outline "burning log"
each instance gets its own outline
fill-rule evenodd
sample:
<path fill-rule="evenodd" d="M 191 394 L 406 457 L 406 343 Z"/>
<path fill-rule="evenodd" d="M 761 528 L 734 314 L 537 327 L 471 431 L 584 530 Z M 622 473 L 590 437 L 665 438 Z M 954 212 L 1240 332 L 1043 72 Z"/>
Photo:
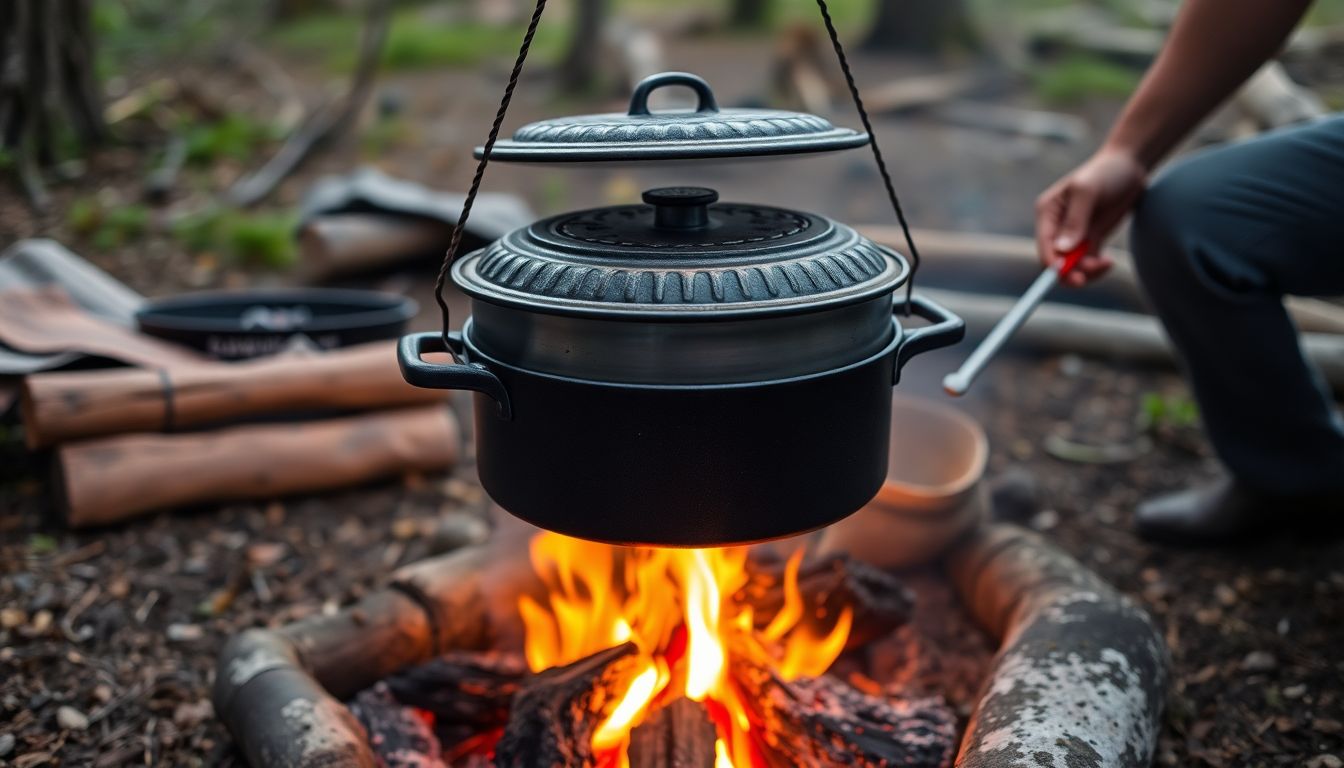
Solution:
<path fill-rule="evenodd" d="M 477 735 L 502 729 L 508 721 L 511 704 L 528 672 L 522 655 L 500 652 L 474 653 L 454 652 L 418 666 L 403 670 L 386 679 L 386 687 L 398 702 L 430 713 L 434 719 L 434 730 L 444 750 L 450 750 Z"/>
<path fill-rule="evenodd" d="M 852 611 L 853 621 L 846 645 L 847 650 L 860 647 L 893 631 L 908 621 L 913 607 L 913 596 L 895 576 L 842 553 L 836 553 L 801 564 L 797 580 L 806 615 L 819 619 L 833 621 L 846 607 Z M 757 550 L 746 564 L 751 579 L 736 597 L 752 606 L 754 620 L 759 627 L 768 624 L 784 607 L 786 598 L 785 581 L 786 563 Z"/>
<path fill-rule="evenodd" d="M 939 768 L 950 765 L 955 752 L 957 732 L 955 712 L 939 698 L 908 699 L 865 694 L 829 675 L 784 681 L 762 660 L 767 657 L 758 649 L 739 647 L 730 668 L 734 683 L 742 689 L 741 700 L 749 706 L 754 742 L 770 765 L 780 767 L 802 765 L 846 765 L 863 767 L 912 766 Z"/>
<path fill-rule="evenodd" d="M 440 744 L 427 723 L 410 708 L 405 706 L 393 697 L 387 685 L 381 683 L 358 695 L 348 708 L 367 732 L 369 745 L 375 753 L 381 768 L 431 768 L 442 766 Z"/>
<path fill-rule="evenodd" d="M 717 731 L 704 706 L 682 696 L 650 714 L 645 720 L 631 732 L 628 754 L 631 768 L 714 768 L 716 756 L 715 749 Z"/>
<path fill-rule="evenodd" d="M 524 683 L 514 700 L 507 727 L 496 748 L 496 764 L 501 768 L 537 768 L 541 766 L 563 766 L 570 768 L 596 765 L 591 743 L 594 730 L 614 705 L 620 692 L 629 681 L 637 663 L 637 647 L 632 643 L 625 643 L 564 666 L 546 670 Z"/>

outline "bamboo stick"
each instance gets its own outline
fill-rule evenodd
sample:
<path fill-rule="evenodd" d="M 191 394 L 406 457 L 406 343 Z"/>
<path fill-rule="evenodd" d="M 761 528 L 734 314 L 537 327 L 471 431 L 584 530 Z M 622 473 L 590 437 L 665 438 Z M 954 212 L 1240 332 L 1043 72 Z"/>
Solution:
<path fill-rule="evenodd" d="M 407 471 L 444 471 L 458 460 L 460 437 L 455 418 L 445 406 L 430 406 L 298 424 L 250 425 L 211 432 L 174 435 L 137 434 L 63 445 L 56 454 L 67 524 L 74 528 L 109 524 L 147 511 L 211 501 L 263 498 L 349 486 Z"/>
<path fill-rule="evenodd" d="M 321 353 L 285 354 L 236 363 L 209 363 L 165 370 L 123 369 L 35 374 L 24 380 L 22 406 L 27 443 L 33 450 L 76 439 L 130 432 L 159 431 L 221 423 L 244 418 L 295 411 L 374 409 L 432 403 L 444 399 L 443 392 L 415 388 L 403 381 L 395 362 L 395 345 L 391 342 L 379 342 Z"/>

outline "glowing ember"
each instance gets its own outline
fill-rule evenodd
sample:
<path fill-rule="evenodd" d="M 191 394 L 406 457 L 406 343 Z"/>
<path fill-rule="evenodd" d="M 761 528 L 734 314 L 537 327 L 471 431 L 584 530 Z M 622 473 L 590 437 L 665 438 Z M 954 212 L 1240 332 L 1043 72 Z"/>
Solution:
<path fill-rule="evenodd" d="M 751 648 L 771 655 L 776 673 L 785 680 L 822 674 L 843 650 L 853 618 L 847 609 L 828 627 L 815 627 L 804 621 L 806 610 L 796 582 L 803 552 L 796 552 L 785 570 L 785 605 L 763 630 L 754 630 L 751 608 L 730 598 L 747 583 L 746 548 L 704 549 L 699 550 L 612 547 L 544 532 L 531 541 L 531 562 L 547 588 L 545 605 L 524 596 L 518 606 L 526 629 L 525 654 L 532 671 L 568 664 L 618 644 L 633 640 L 641 654 L 641 667 L 606 718 L 594 731 L 592 747 L 616 765 L 625 765 L 630 732 L 652 709 L 680 696 L 704 703 L 718 727 L 715 768 L 756 765 L 761 762 L 752 745 L 749 714 L 727 674 L 732 649 Z"/>

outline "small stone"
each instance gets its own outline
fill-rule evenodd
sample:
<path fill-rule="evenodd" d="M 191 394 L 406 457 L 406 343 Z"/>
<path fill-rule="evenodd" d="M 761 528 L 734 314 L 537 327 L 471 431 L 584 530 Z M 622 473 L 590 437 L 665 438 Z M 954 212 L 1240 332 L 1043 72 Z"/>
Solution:
<path fill-rule="evenodd" d="M 274 542 L 260 542 L 247 546 L 247 560 L 252 567 L 266 568 L 278 563 L 286 554 L 287 548 L 285 544 Z"/>
<path fill-rule="evenodd" d="M 14 735 L 10 733 L 0 734 L 0 758 L 7 757 L 13 750 L 15 745 L 16 739 Z"/>
<path fill-rule="evenodd" d="M 211 703 L 207 698 L 193 703 L 189 702 L 180 703 L 174 710 L 173 720 L 176 725 L 183 727 L 191 727 L 203 722 L 213 716 L 213 708 Z"/>
<path fill-rule="evenodd" d="M 439 517 L 431 527 L 429 535 L 429 555 L 441 554 L 485 541 L 490 536 L 490 527 L 487 522 L 478 517 L 464 514 L 447 514 Z"/>
<path fill-rule="evenodd" d="M 0 611 L 0 627 L 7 629 L 13 629 L 26 623 L 28 619 L 28 615 L 24 610 L 16 608 L 5 608 Z"/>
<path fill-rule="evenodd" d="M 1270 653 L 1263 651 L 1254 651 L 1247 654 L 1241 662 L 1240 667 L 1243 671 L 1254 673 L 1271 671 L 1277 667 L 1277 659 Z"/>
<path fill-rule="evenodd" d="M 1063 356 L 1060 360 L 1060 371 L 1063 376 L 1070 378 L 1074 378 L 1080 375 L 1083 371 L 1084 364 L 1082 359 L 1076 355 L 1069 354 Z"/>
<path fill-rule="evenodd" d="M 194 624 L 173 623 L 168 626 L 166 632 L 167 637 L 170 641 L 179 642 L 189 642 L 199 640 L 204 636 L 204 632 L 200 625 Z"/>
<path fill-rule="evenodd" d="M 1307 687 L 1304 683 L 1283 688 L 1282 693 L 1285 698 L 1291 700 L 1299 699 L 1307 693 Z"/>
<path fill-rule="evenodd" d="M 53 615 L 51 611 L 44 609 L 37 612 L 32 618 L 29 628 L 31 634 L 35 636 L 44 634 L 52 625 Z"/>
<path fill-rule="evenodd" d="M 1279 620 L 1276 626 L 1276 632 L 1281 636 L 1286 637 L 1289 633 L 1291 628 L 1291 624 L 1289 619 L 1285 617 Z"/>
<path fill-rule="evenodd" d="M 1328 754 L 1323 754 L 1312 758 L 1306 763 L 1306 768 L 1344 768 L 1344 760 L 1334 755 Z"/>
<path fill-rule="evenodd" d="M 392 523 L 391 530 L 392 534 L 395 539 L 403 541 L 418 537 L 422 530 L 421 520 L 413 518 L 399 518 Z"/>
<path fill-rule="evenodd" d="M 58 724 L 62 729 L 83 731 L 87 729 L 89 725 L 89 721 L 87 716 L 75 708 L 68 706 L 62 706 L 57 709 L 56 718 Z"/>
<path fill-rule="evenodd" d="M 1311 725 L 1314 730 L 1321 733 L 1332 734 L 1340 733 L 1344 728 L 1344 724 L 1337 720 L 1325 718 L 1316 718 L 1312 720 Z"/>
<path fill-rule="evenodd" d="M 100 683 L 94 687 L 92 694 L 95 700 L 104 704 L 111 700 L 113 696 L 113 689 L 108 685 L 104 683 Z"/>
<path fill-rule="evenodd" d="M 1204 626 L 1215 626 L 1221 622 L 1223 615 L 1220 609 L 1216 608 L 1202 608 L 1195 611 L 1194 616 L 1196 622 Z"/>
<path fill-rule="evenodd" d="M 1215 586 L 1214 591 L 1215 598 L 1224 606 L 1230 607 L 1236 604 L 1240 598 L 1237 593 L 1232 587 L 1221 583 Z"/>
<path fill-rule="evenodd" d="M 1047 509 L 1040 512 L 1033 516 L 1030 521 L 1030 526 L 1035 529 L 1041 531 L 1047 531 L 1056 527 L 1060 520 L 1059 515 L 1056 511 Z"/>

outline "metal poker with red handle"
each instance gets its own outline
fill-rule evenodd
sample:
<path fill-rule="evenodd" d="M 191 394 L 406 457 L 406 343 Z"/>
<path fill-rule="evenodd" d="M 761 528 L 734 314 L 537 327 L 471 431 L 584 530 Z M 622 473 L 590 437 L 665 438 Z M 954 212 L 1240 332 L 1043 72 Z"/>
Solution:
<path fill-rule="evenodd" d="M 1089 242 L 1082 242 L 1066 254 L 1062 262 L 1055 266 L 1047 267 L 976 348 L 957 371 L 949 374 L 942 380 L 944 389 L 950 396 L 962 396 L 990 360 L 1027 319 L 1050 291 L 1075 268 L 1089 249 Z"/>

